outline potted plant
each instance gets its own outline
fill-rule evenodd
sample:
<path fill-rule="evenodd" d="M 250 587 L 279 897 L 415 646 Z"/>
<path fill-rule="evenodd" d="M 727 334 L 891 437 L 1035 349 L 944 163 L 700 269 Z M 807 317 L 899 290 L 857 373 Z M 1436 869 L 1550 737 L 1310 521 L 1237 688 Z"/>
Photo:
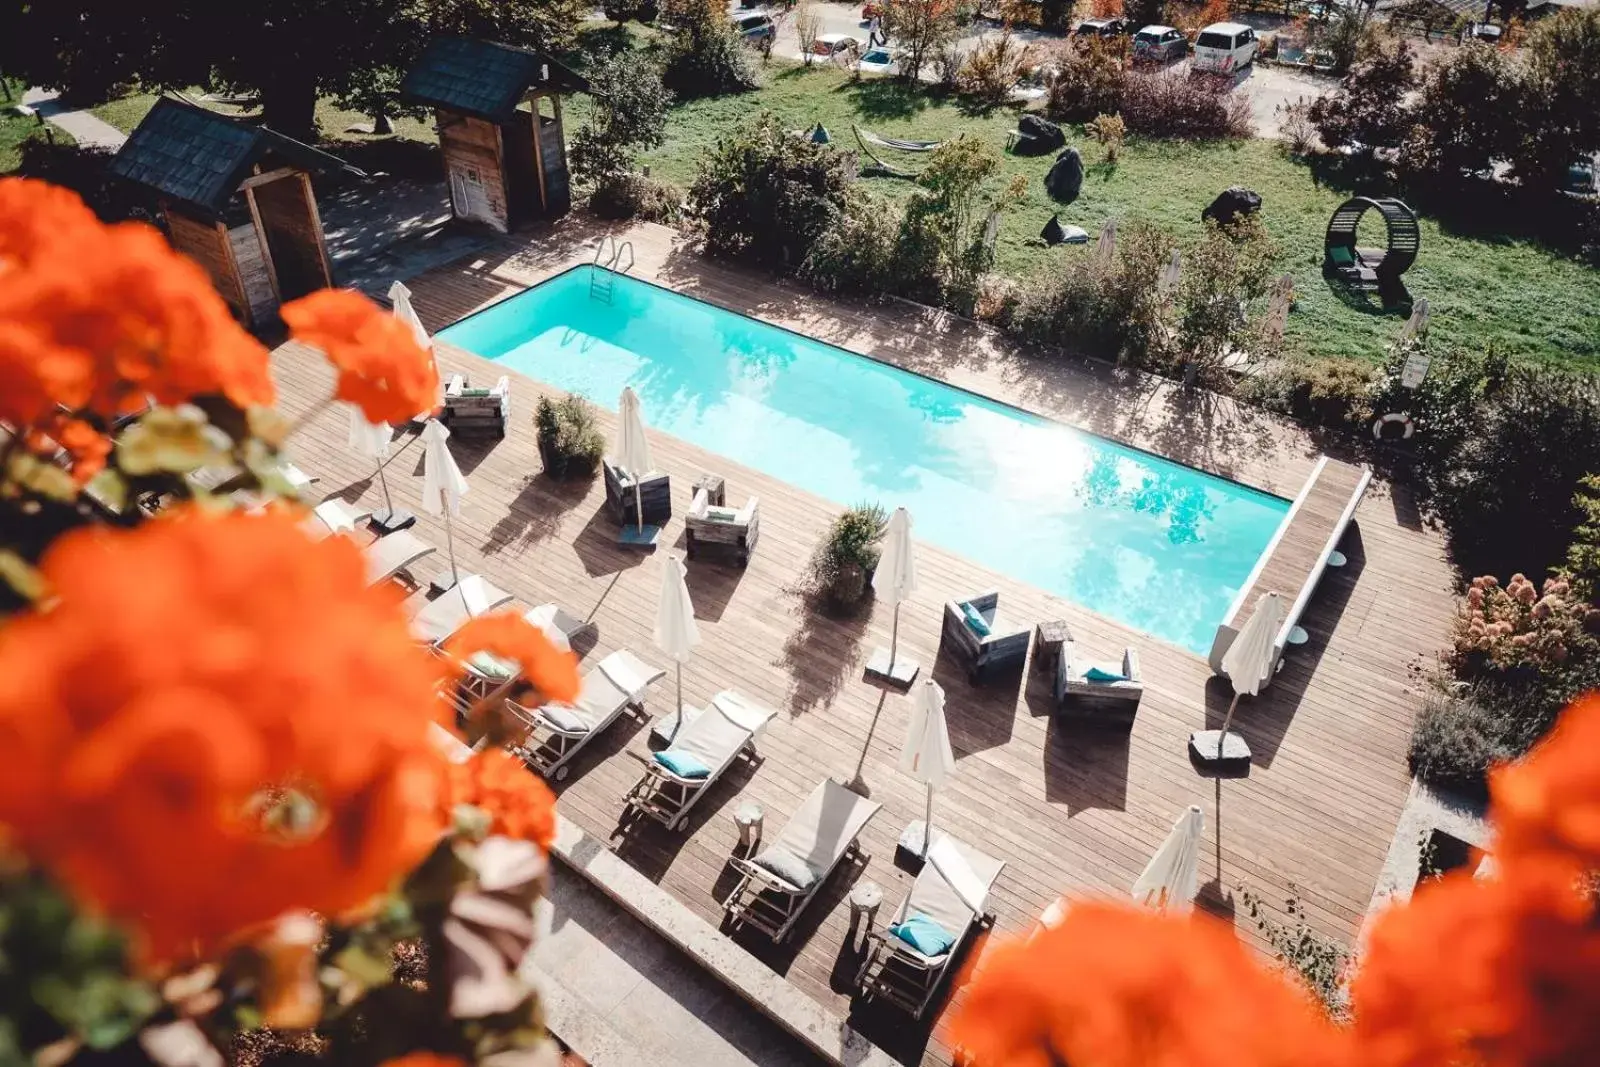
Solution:
<path fill-rule="evenodd" d="M 597 426 L 591 405 L 580 396 L 571 395 L 557 400 L 541 395 L 534 417 L 537 444 L 544 470 L 553 478 L 560 479 L 592 476 L 598 468 L 604 449 L 604 439 Z"/>
<path fill-rule="evenodd" d="M 879 504 L 859 504 L 838 516 L 813 554 L 810 565 L 811 590 L 828 609 L 843 614 L 854 613 L 870 594 L 870 580 L 881 554 L 878 546 L 886 528 L 887 514 Z"/>

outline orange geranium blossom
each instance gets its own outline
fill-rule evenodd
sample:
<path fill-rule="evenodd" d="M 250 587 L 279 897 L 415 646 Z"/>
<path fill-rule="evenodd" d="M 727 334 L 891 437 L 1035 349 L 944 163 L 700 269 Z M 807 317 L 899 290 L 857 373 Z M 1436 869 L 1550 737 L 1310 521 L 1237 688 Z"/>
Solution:
<path fill-rule="evenodd" d="M 1312 1001 L 1309 994 L 1262 961 L 1225 926 L 1208 916 L 1171 916 L 1127 905 L 1084 901 L 1069 907 L 1062 922 L 1027 941 L 1001 945 L 985 953 L 951 1027 L 951 1039 L 980 1067 L 1294 1067 L 1348 1067 L 1347 1038 Z"/>
<path fill-rule="evenodd" d="M 59 409 L 91 412 L 104 418 L 139 409 L 152 397 L 157 403 L 178 403 L 217 393 L 241 407 L 271 403 L 274 397 L 267 351 L 233 320 L 202 268 L 173 250 L 156 229 L 136 222 L 110 226 L 82 223 L 68 226 L 58 240 L 14 232 L 10 242 L 28 251 L 6 268 L 0 291 L 0 417 L 24 427 L 35 425 Z M 24 183 L 5 194 L 15 203 L 37 202 L 59 213 L 60 192 L 40 183 Z"/>
<path fill-rule="evenodd" d="M 365 297 L 351 290 L 321 290 L 282 306 L 281 315 L 295 339 L 321 349 L 339 372 L 335 396 L 359 406 L 369 422 L 402 423 L 437 405 L 438 371 L 431 354 L 418 346 L 409 327 Z"/>
<path fill-rule="evenodd" d="M 253 515 L 182 508 L 131 531 L 79 530 L 58 539 L 39 564 L 57 600 L 0 628 L 0 828 L 87 903 L 141 930 L 147 954 L 158 960 L 182 957 L 296 908 L 334 916 L 364 904 L 414 867 L 438 839 L 445 765 L 429 741 L 428 724 L 438 716 L 438 662 L 415 645 L 393 591 L 368 587 L 359 547 L 342 537 L 311 541 L 287 509 Z"/>
<path fill-rule="evenodd" d="M 1516 864 L 1525 858 L 1559 859 L 1575 871 L 1600 871 L 1600 772 L 1596 765 L 1600 757 L 1600 691 L 1579 699 L 1565 710 L 1550 736 L 1522 761 L 1497 769 L 1491 777 L 1492 813 L 1496 831 L 1495 853 L 1502 866 Z"/>
<path fill-rule="evenodd" d="M 461 1058 L 428 1051 L 418 1051 L 384 1061 L 379 1067 L 468 1067 L 467 1062 Z"/>
<path fill-rule="evenodd" d="M 445 646 L 445 651 L 461 663 L 482 652 L 514 661 L 519 669 L 522 680 L 533 686 L 545 701 L 570 702 L 578 696 L 580 683 L 575 655 L 557 648 L 543 632 L 517 612 L 500 611 L 475 617 L 458 629 Z"/>
<path fill-rule="evenodd" d="M 69 245 L 92 235 L 102 227 L 98 219 L 76 193 L 36 179 L 0 178 L 0 274 L 27 266 L 53 245 Z"/>
<path fill-rule="evenodd" d="M 464 804 L 478 808 L 492 819 L 487 833 L 529 841 L 548 851 L 555 839 L 556 821 L 555 797 L 548 787 L 518 759 L 497 747 L 478 752 L 471 759 L 450 766 L 449 808 Z"/>

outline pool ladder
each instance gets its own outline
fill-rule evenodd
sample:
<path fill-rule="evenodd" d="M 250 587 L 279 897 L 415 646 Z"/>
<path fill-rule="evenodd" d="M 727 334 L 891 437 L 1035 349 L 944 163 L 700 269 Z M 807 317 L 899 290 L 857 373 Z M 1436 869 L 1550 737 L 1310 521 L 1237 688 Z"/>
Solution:
<path fill-rule="evenodd" d="M 626 274 L 634 264 L 634 253 L 631 241 L 625 240 L 619 243 L 612 235 L 606 234 L 598 243 L 593 263 L 598 269 L 591 273 L 590 298 L 611 304 L 616 274 Z M 610 256 L 605 255 L 609 247 Z"/>

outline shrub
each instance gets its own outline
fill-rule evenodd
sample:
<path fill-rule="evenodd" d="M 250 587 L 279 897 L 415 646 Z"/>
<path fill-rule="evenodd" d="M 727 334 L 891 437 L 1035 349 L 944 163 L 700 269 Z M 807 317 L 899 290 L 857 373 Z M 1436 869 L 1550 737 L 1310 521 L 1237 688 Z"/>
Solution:
<path fill-rule="evenodd" d="M 757 87 L 758 81 L 749 61 L 748 52 L 727 16 L 723 6 L 710 0 L 687 0 L 678 13 L 679 33 L 670 50 L 664 74 L 665 85 L 682 98 L 695 98 L 747 91 Z"/>
<path fill-rule="evenodd" d="M 1416 121 L 1401 156 L 1406 167 L 1454 178 L 1487 170 L 1495 159 L 1513 158 L 1516 151 L 1516 127 L 1510 118 L 1523 108 L 1521 87 L 1511 61 L 1499 49 L 1480 42 L 1469 42 L 1430 64 L 1423 72 L 1417 102 L 1410 110 Z"/>
<path fill-rule="evenodd" d="M 898 66 L 900 77 L 913 84 L 918 83 L 923 66 L 953 42 L 959 28 L 957 4 L 952 0 L 886 0 L 881 4 L 883 30 L 895 39 L 899 51 Z"/>
<path fill-rule="evenodd" d="M 861 504 L 846 511 L 835 520 L 824 539 L 814 552 L 809 565 L 810 592 L 821 600 L 824 606 L 836 612 L 853 613 L 870 594 L 870 579 L 881 555 L 878 545 L 884 534 L 888 513 L 878 504 Z"/>
<path fill-rule="evenodd" d="M 1291 381 L 1284 393 L 1285 408 L 1290 415 L 1301 420 L 1335 429 L 1358 428 L 1364 430 L 1372 416 L 1372 394 L 1380 372 L 1362 359 L 1314 358 L 1291 364 Z"/>
<path fill-rule="evenodd" d="M 892 263 L 900 222 L 900 210 L 865 190 L 850 189 L 839 223 L 821 233 L 801 267 L 802 276 L 819 289 L 832 292 L 874 292 L 890 282 L 894 273 Z"/>
<path fill-rule="evenodd" d="M 1252 136 L 1253 126 L 1249 102 L 1244 92 L 1230 92 L 1226 85 L 1210 81 L 1195 81 L 1177 69 L 1154 71 L 1129 71 L 1124 75 L 1120 110 L 1128 131 L 1147 137 L 1197 139 L 1236 139 Z"/>
<path fill-rule="evenodd" d="M 1376 387 L 1372 406 L 1376 415 L 1402 411 L 1410 415 L 1415 433 L 1409 444 L 1412 461 L 1411 479 L 1423 496 L 1430 498 L 1443 477 L 1452 470 L 1462 445 L 1480 429 L 1480 410 L 1486 395 L 1499 391 L 1507 374 L 1507 360 L 1494 352 L 1483 354 L 1454 350 L 1434 356 L 1427 377 L 1417 389 L 1406 389 L 1402 383 L 1402 370 L 1409 355 L 1425 344 L 1424 340 L 1392 347 L 1383 378 Z"/>
<path fill-rule="evenodd" d="M 1333 1018 L 1342 1020 L 1349 1016 L 1343 985 L 1352 957 L 1341 943 L 1318 933 L 1309 926 L 1297 896 L 1290 896 L 1285 903 L 1285 913 L 1294 921 L 1292 925 L 1276 920 L 1265 910 L 1259 897 L 1245 889 L 1240 895 L 1250 916 L 1272 949 L 1278 961 L 1299 977 Z M 1290 893 L 1297 893 L 1299 888 L 1291 883 Z"/>
<path fill-rule="evenodd" d="M 968 54 L 957 75 L 956 86 L 959 91 L 990 107 L 1002 105 L 1010 98 L 1010 93 L 1031 61 L 1031 50 L 1013 37 L 1008 28 L 998 36 L 983 39 Z"/>
<path fill-rule="evenodd" d="M 657 0 L 605 0 L 601 11 L 607 19 L 620 24 L 632 20 L 644 23 L 653 23 L 659 17 L 659 5 Z"/>
<path fill-rule="evenodd" d="M 822 16 L 809 0 L 802 0 L 794 9 L 794 25 L 797 41 L 804 65 L 812 66 L 816 54 L 815 47 L 817 39 L 822 31 Z"/>
<path fill-rule="evenodd" d="M 771 268 L 794 268 L 806 261 L 818 239 L 838 224 L 845 206 L 849 182 L 843 154 L 787 133 L 773 114 L 764 113 L 718 142 L 703 162 L 690 191 L 689 202 L 704 235 L 706 250 L 711 255 L 737 257 Z"/>
<path fill-rule="evenodd" d="M 1120 48 L 1098 38 L 1091 38 L 1086 42 L 1073 38 L 1059 53 L 1056 72 L 1045 109 L 1051 119 L 1068 122 L 1085 122 L 1100 114 L 1112 114 L 1122 110 L 1125 75 Z"/>
<path fill-rule="evenodd" d="M 1531 184 L 1544 190 L 1561 187 L 1573 160 L 1600 149 L 1600 8 L 1569 9 L 1539 23 L 1527 37 L 1524 112 L 1520 115 L 1524 141 L 1516 157 L 1518 173 Z"/>
<path fill-rule="evenodd" d="M 649 58 L 632 52 L 614 55 L 594 64 L 587 76 L 594 91 L 589 116 L 573 137 L 569 151 L 574 176 L 593 187 L 621 185 L 620 179 L 633 170 L 639 152 L 660 146 L 664 142 L 667 113 L 672 95 L 665 90 L 660 67 Z"/>
<path fill-rule="evenodd" d="M 1594 604 L 1600 604 L 1600 473 L 1582 479 L 1574 499 L 1574 506 L 1580 517 L 1565 562 L 1564 574 L 1574 585 L 1578 594 Z"/>
<path fill-rule="evenodd" d="M 1299 156 L 1308 155 L 1317 145 L 1317 130 L 1310 117 L 1311 101 L 1302 95 L 1292 103 L 1276 105 L 1275 111 L 1282 136 L 1292 154 Z"/>
<path fill-rule="evenodd" d="M 1100 114 L 1087 125 L 1085 131 L 1091 138 L 1101 144 L 1105 153 L 1105 162 L 1114 164 L 1117 160 L 1124 143 L 1126 135 L 1126 124 L 1120 115 Z"/>
<path fill-rule="evenodd" d="M 911 296 L 940 299 L 962 314 L 970 314 L 976 299 L 977 279 L 992 265 L 993 247 L 983 236 L 990 216 L 1004 210 L 1025 195 L 1026 179 L 1019 175 L 999 196 L 985 197 L 984 185 L 1001 170 L 1000 154 L 984 140 L 962 133 L 936 150 L 918 180 L 921 187 L 908 201 L 892 264 L 897 290 Z"/>
<path fill-rule="evenodd" d="M 1503 588 L 1493 575 L 1473 579 L 1453 628 L 1453 653 L 1450 665 L 1459 678 L 1512 673 L 1524 668 L 1539 671 L 1557 670 L 1574 657 L 1600 652 L 1600 610 L 1588 605 L 1565 578 L 1547 578 L 1541 590 L 1519 572 Z"/>
<path fill-rule="evenodd" d="M 941 45 L 930 54 L 929 61 L 935 74 L 934 86 L 942 91 L 951 92 L 956 90 L 960 73 L 966 61 L 966 54 L 957 41 L 952 40 Z"/>
<path fill-rule="evenodd" d="M 624 174 L 603 183 L 590 195 L 589 207 L 597 216 L 610 219 L 633 219 L 666 224 L 676 222 L 681 214 L 684 200 L 684 192 L 670 183 L 641 174 Z"/>
<path fill-rule="evenodd" d="M 591 405 L 580 396 L 572 395 L 554 401 L 543 395 L 539 399 L 534 418 L 537 444 L 546 473 L 556 479 L 592 476 L 599 464 L 605 447 L 604 437 L 598 428 Z"/>
<path fill-rule="evenodd" d="M 1372 54 L 1349 70 L 1337 91 L 1312 102 L 1308 114 L 1323 142 L 1333 149 L 1359 145 L 1367 147 L 1400 147 L 1412 122 L 1404 100 L 1417 84 L 1414 51 L 1402 39 L 1395 47 L 1375 49 Z"/>
<path fill-rule="evenodd" d="M 1549 725 L 1518 714 L 1516 710 L 1484 691 L 1469 689 L 1457 694 L 1429 693 L 1415 723 L 1408 753 L 1409 766 L 1415 775 L 1431 785 L 1455 789 L 1478 796 L 1485 794 L 1485 777 L 1489 767 L 1522 754 L 1533 744 Z"/>
<path fill-rule="evenodd" d="M 1214 387 L 1225 387 L 1222 362 L 1231 349 L 1244 347 L 1252 332 L 1243 305 L 1265 294 L 1276 249 L 1258 217 L 1242 214 L 1226 227 L 1207 219 L 1201 240 L 1187 257 L 1177 296 L 1177 339 L 1186 384 L 1201 382 Z"/>

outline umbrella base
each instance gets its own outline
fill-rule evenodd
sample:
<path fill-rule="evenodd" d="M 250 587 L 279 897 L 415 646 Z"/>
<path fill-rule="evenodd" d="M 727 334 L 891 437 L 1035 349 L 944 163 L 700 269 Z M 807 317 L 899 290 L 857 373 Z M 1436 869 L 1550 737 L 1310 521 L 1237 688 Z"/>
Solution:
<path fill-rule="evenodd" d="M 430 592 L 435 596 L 443 594 L 456 586 L 459 580 L 447 571 L 435 577 L 429 583 Z"/>
<path fill-rule="evenodd" d="M 369 519 L 369 526 L 383 534 L 394 533 L 412 526 L 417 520 L 417 515 L 403 510 L 380 510 L 373 513 Z"/>
<path fill-rule="evenodd" d="M 623 527 L 619 532 L 616 543 L 620 546 L 651 549 L 655 547 L 661 531 L 659 527 L 647 524 L 642 527 L 631 525 Z"/>
<path fill-rule="evenodd" d="M 920 663 L 902 656 L 892 658 L 890 650 L 884 647 L 875 649 L 865 669 L 867 677 L 905 690 L 910 687 L 920 670 Z"/>
<path fill-rule="evenodd" d="M 924 861 L 924 839 L 927 832 L 927 825 L 924 820 L 915 820 L 909 823 L 898 839 L 896 853 L 896 864 L 909 869 L 919 869 Z M 934 829 L 929 845 L 939 842 L 943 835 L 938 829 Z"/>
<path fill-rule="evenodd" d="M 1248 745 L 1241 735 L 1231 730 L 1225 734 L 1219 730 L 1207 730 L 1191 734 L 1189 745 L 1192 758 L 1221 771 L 1247 771 L 1251 762 L 1251 753 Z"/>

